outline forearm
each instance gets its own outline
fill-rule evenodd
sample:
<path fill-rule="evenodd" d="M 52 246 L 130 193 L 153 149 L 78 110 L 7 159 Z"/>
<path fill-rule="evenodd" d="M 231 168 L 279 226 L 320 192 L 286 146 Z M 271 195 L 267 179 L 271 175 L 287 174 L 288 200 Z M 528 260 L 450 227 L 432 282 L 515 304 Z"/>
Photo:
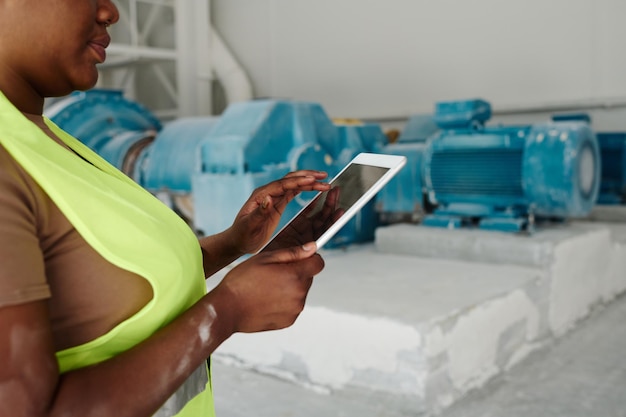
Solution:
<path fill-rule="evenodd" d="M 323 260 L 316 252 L 315 245 L 310 245 L 262 253 L 239 264 L 228 273 L 212 291 L 162 329 L 135 347 L 101 363 L 59 375 L 55 356 L 47 302 L 41 300 L 0 309 L 0 354 L 9 359 L 0 369 L 0 415 L 39 417 L 62 416 L 93 416 L 148 417 L 154 414 L 223 341 L 235 332 L 257 332 L 284 328 L 292 325 L 304 307 L 306 296 L 315 276 L 324 266 Z"/>
<path fill-rule="evenodd" d="M 225 267 L 243 255 L 237 248 L 236 242 L 234 242 L 230 235 L 230 230 L 213 235 L 201 238 L 199 241 L 202 249 L 205 277 L 208 277 Z"/>
<path fill-rule="evenodd" d="M 142 343 L 130 350 L 100 364 L 64 374 L 60 378 L 50 416 L 65 415 L 78 415 L 87 417 L 92 415 L 139 416 L 150 416 L 171 396 L 193 371 L 203 364 L 210 355 L 232 332 L 232 323 L 229 312 L 214 293 L 210 293 L 170 324 Z"/>

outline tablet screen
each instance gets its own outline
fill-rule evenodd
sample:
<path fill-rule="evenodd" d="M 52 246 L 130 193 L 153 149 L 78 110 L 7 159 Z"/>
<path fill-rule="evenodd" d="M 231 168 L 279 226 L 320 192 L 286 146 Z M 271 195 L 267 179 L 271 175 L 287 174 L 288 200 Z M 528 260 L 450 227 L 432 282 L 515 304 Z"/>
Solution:
<path fill-rule="evenodd" d="M 281 230 L 266 247 L 269 250 L 285 247 L 301 245 L 308 242 L 316 241 L 342 216 L 373 186 L 388 172 L 391 168 L 352 163 L 331 181 L 331 190 L 320 193 Z"/>

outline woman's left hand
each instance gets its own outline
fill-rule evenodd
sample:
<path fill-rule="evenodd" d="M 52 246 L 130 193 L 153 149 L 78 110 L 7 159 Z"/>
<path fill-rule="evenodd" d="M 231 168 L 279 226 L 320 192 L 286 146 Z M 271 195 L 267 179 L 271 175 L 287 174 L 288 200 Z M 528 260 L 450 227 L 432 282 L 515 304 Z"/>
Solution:
<path fill-rule="evenodd" d="M 229 230 L 230 237 L 241 253 L 254 253 L 266 243 L 276 228 L 287 204 L 299 193 L 305 191 L 325 191 L 330 189 L 330 184 L 320 181 L 327 177 L 327 172 L 308 170 L 301 170 L 287 174 L 282 178 L 260 187 L 255 190 L 239 212 Z"/>

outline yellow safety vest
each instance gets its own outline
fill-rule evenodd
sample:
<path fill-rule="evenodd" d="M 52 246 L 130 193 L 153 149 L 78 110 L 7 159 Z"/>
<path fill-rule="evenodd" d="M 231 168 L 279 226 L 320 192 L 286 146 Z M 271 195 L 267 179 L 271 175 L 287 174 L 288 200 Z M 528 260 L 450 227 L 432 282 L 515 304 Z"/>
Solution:
<path fill-rule="evenodd" d="M 85 344 L 60 351 L 56 354 L 61 373 L 102 362 L 127 350 L 147 338 L 191 306 L 206 293 L 201 251 L 196 236 L 184 221 L 156 198 L 83 144 L 46 119 L 46 123 L 61 140 L 90 164 L 79 158 L 52 140 L 8 101 L 0 91 L 0 142 L 18 163 L 25 169 L 50 197 L 86 241 L 99 253 L 112 264 L 135 273 L 149 281 L 153 291 L 153 299 L 136 314 L 118 325 L 109 332 Z M 163 417 L 206 417 L 215 416 L 208 365 L 203 364 L 154 416 Z"/>

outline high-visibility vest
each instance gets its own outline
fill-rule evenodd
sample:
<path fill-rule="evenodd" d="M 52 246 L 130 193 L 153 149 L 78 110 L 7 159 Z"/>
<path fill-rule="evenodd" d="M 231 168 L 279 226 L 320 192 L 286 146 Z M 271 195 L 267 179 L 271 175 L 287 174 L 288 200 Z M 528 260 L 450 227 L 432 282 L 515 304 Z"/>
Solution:
<path fill-rule="evenodd" d="M 201 250 L 196 236 L 183 220 L 155 197 L 81 143 L 45 118 L 46 123 L 57 136 L 85 161 L 51 139 L 10 103 L 0 91 L 0 143 L 46 192 L 80 234 L 100 255 L 113 264 L 145 278 L 152 285 L 153 297 L 139 312 L 116 326 L 109 332 L 87 343 L 57 352 L 56 355 L 61 373 L 98 363 L 118 355 L 144 340 L 185 311 L 206 293 Z M 155 415 L 161 417 L 204 417 L 215 416 L 208 365 L 204 363 Z"/>

